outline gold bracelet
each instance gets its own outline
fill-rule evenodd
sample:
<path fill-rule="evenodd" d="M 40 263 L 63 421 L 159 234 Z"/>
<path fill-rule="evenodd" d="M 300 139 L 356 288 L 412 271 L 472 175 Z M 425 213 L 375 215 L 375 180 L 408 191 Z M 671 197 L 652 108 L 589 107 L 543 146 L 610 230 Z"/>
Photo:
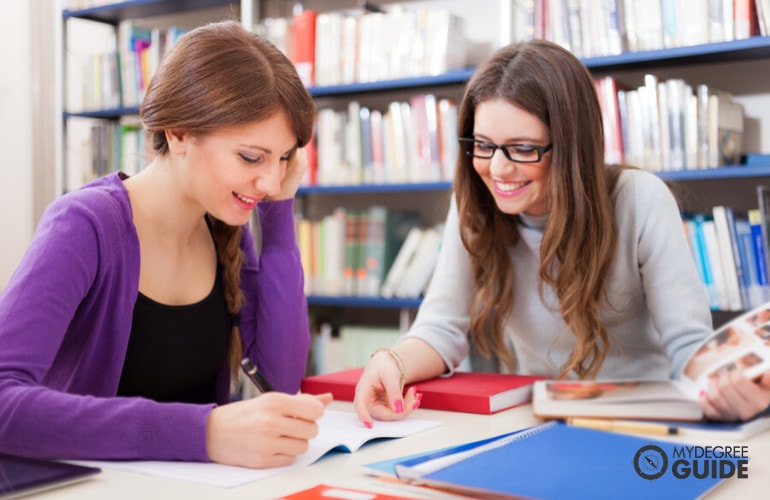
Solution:
<path fill-rule="evenodd" d="M 388 347 L 380 347 L 370 356 L 372 357 L 376 354 L 382 351 L 387 353 L 395 363 L 400 373 L 400 387 L 402 392 L 405 384 L 405 367 L 403 362 L 400 356 L 392 349 Z"/>

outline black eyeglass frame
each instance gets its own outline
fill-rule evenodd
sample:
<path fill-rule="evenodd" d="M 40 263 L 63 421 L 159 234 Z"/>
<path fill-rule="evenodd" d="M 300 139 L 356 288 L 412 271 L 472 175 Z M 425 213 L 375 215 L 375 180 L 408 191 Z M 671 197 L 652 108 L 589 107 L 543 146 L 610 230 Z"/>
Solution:
<path fill-rule="evenodd" d="M 491 159 L 498 149 L 502 151 L 504 155 L 509 161 L 517 163 L 537 163 L 541 161 L 545 153 L 551 150 L 553 146 L 552 143 L 545 146 L 539 146 L 531 144 L 526 144 L 522 143 L 516 144 L 504 144 L 500 145 L 490 142 L 467 137 L 461 137 L 457 139 L 462 143 L 470 144 L 471 148 L 465 150 L 465 154 L 471 157 L 485 159 Z M 531 160 L 519 160 L 512 158 L 508 150 L 509 147 L 524 147 L 531 148 L 538 153 L 537 159 Z M 474 153 L 475 149 L 474 144 L 482 144 L 493 151 L 487 156 L 478 155 Z"/>

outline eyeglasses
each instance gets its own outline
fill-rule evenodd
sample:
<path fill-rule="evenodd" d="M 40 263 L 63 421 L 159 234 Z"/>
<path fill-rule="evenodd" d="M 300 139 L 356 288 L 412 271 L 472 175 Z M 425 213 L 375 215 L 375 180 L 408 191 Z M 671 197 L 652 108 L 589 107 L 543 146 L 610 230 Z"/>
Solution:
<path fill-rule="evenodd" d="M 486 141 L 478 140 L 471 138 L 462 137 L 458 140 L 465 146 L 464 151 L 466 155 L 477 158 L 487 159 L 491 159 L 494 155 L 497 149 L 500 149 L 509 161 L 519 163 L 536 163 L 541 161 L 544 154 L 552 149 L 552 144 L 544 146 L 539 146 L 528 144 L 509 144 L 499 145 Z"/>

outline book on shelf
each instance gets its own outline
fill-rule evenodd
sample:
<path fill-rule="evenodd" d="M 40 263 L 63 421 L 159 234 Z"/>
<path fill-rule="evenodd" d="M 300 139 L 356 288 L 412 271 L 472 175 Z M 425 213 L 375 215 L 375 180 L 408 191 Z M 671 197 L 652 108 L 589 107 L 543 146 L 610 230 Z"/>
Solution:
<path fill-rule="evenodd" d="M 406 270 L 418 247 L 424 231 L 421 227 L 415 226 L 410 229 L 398 251 L 390 268 L 387 273 L 380 291 L 382 298 L 394 298 L 400 282 L 404 277 Z"/>
<path fill-rule="evenodd" d="M 604 135 L 605 147 L 605 162 L 609 164 L 619 164 L 623 163 L 623 151 L 622 134 L 618 98 L 618 82 L 613 76 L 606 76 L 602 78 L 594 80 L 594 84 L 596 88 L 599 99 L 603 125 L 605 131 Z"/>
<path fill-rule="evenodd" d="M 341 145 L 343 148 L 343 162 L 346 168 L 345 184 L 362 184 L 363 165 L 362 160 L 363 156 L 362 145 L 361 112 L 362 107 L 358 101 L 352 100 L 347 103 L 347 111 L 343 113 L 344 131 L 344 137 Z"/>
<path fill-rule="evenodd" d="M 441 179 L 450 180 L 454 178 L 455 164 L 459 147 L 457 139 L 458 135 L 457 123 L 458 115 L 458 109 L 456 103 L 448 99 L 443 98 L 438 100 L 439 152 L 442 175 Z"/>
<path fill-rule="evenodd" d="M 657 497 L 676 498 L 696 498 L 711 490 L 729 476 L 747 477 L 749 457 L 738 454 L 723 458 L 719 464 L 724 472 L 697 476 L 689 469 L 673 467 L 674 457 L 688 457 L 680 459 L 690 465 L 696 457 L 686 454 L 686 447 L 694 448 L 688 444 L 571 426 L 558 422 L 548 422 L 522 431 L 500 435 L 498 439 L 472 446 L 459 446 L 455 453 L 439 453 L 437 457 L 419 457 L 397 463 L 395 468 L 398 478 L 411 484 L 423 485 L 477 498 L 635 498 L 644 499 Z"/>
<path fill-rule="evenodd" d="M 734 218 L 731 208 L 720 205 L 712 207 L 713 217 L 716 233 L 721 266 L 724 273 L 728 299 L 728 310 L 740 311 L 746 302 L 746 290 L 742 263 L 737 245 L 737 237 L 735 233 Z"/>
<path fill-rule="evenodd" d="M 761 36 L 766 36 L 770 35 L 770 0 L 756 0 L 756 4 L 757 30 Z"/>
<path fill-rule="evenodd" d="M 346 212 L 344 208 L 335 208 L 333 213 L 323 217 L 319 233 L 318 243 L 315 249 L 320 255 L 320 266 L 317 283 L 316 292 L 332 295 L 340 295 L 344 289 L 345 247 L 346 221 Z"/>
<path fill-rule="evenodd" d="M 311 294 L 313 290 L 313 281 L 314 283 L 313 240 L 312 234 L 313 228 L 313 223 L 309 219 L 299 218 L 295 222 L 295 229 L 297 241 L 297 245 L 300 253 L 301 264 L 303 269 L 304 283 L 304 291 L 306 295 Z"/>
<path fill-rule="evenodd" d="M 315 11 L 306 9 L 293 15 L 293 21 L 291 25 L 291 59 L 295 66 L 302 82 L 307 87 L 312 87 L 315 83 L 315 64 L 316 54 L 315 47 L 316 31 L 316 22 L 317 14 Z"/>
<path fill-rule="evenodd" d="M 742 262 L 744 267 L 744 275 L 746 290 L 746 303 L 748 308 L 755 307 L 770 300 L 770 296 L 768 296 L 766 278 L 764 283 L 761 281 L 758 256 L 761 254 L 755 253 L 751 226 L 747 217 L 745 218 L 736 218 L 735 223 L 735 233 L 738 244 Z"/>
<path fill-rule="evenodd" d="M 416 212 L 391 209 L 383 206 L 375 205 L 368 208 L 366 238 L 365 242 L 364 263 L 365 269 L 361 296 L 379 296 L 386 274 L 393 262 L 410 229 L 420 226 L 420 215 Z"/>
<path fill-rule="evenodd" d="M 426 291 L 434 271 L 441 245 L 443 232 L 443 224 L 438 224 L 437 226 L 425 228 L 419 243 L 402 276 L 395 291 L 395 296 L 401 298 L 418 298 Z"/>
<path fill-rule="evenodd" d="M 768 272 L 768 278 L 770 281 L 770 187 L 763 184 L 756 185 L 756 191 L 758 206 L 758 223 L 761 236 L 761 243 L 765 251 L 764 255 L 765 259 L 765 268 Z"/>
<path fill-rule="evenodd" d="M 419 408 L 482 414 L 491 414 L 530 402 L 532 393 L 532 383 L 545 377 L 537 376 L 479 372 L 457 372 L 447 377 L 439 377 L 406 385 L 405 390 L 413 386 L 423 395 Z M 336 400 L 353 401 L 356 385 L 364 368 L 354 368 L 337 372 L 306 377 L 302 382 L 301 387 L 302 392 L 312 394 L 332 393 Z"/>
<path fill-rule="evenodd" d="M 768 279 L 768 266 L 767 255 L 761 212 L 759 208 L 748 210 L 748 220 L 751 233 L 751 239 L 757 266 L 758 279 L 760 286 L 767 286 L 769 282 Z"/>
<path fill-rule="evenodd" d="M 721 375 L 736 370 L 740 371 L 748 378 L 755 378 L 770 369 L 770 302 L 745 313 L 723 325 L 704 340 L 693 352 L 685 364 L 681 378 L 674 380 L 655 380 L 639 379 L 591 381 L 545 380 L 535 382 L 533 390 L 533 413 L 542 418 L 564 418 L 577 417 L 696 421 L 705 418 L 698 404 L 698 394 L 707 388 L 710 382 Z"/>
<path fill-rule="evenodd" d="M 716 128 L 716 139 L 713 148 L 717 153 L 716 161 L 710 166 L 736 165 L 740 163 L 741 154 L 743 145 L 744 123 L 744 109 L 742 104 L 735 100 L 733 96 L 725 92 L 721 92 L 714 95 L 711 99 L 719 99 L 716 105 L 717 111 L 716 123 L 710 126 Z"/>
<path fill-rule="evenodd" d="M 362 211 L 350 209 L 343 209 L 345 213 L 345 222 L 343 282 L 343 287 L 342 294 L 352 296 L 357 294 L 358 284 L 358 268 L 360 259 L 361 241 L 366 237 L 360 233 L 365 224 L 360 223 L 364 216 Z"/>
<path fill-rule="evenodd" d="M 340 73 L 342 52 L 342 26 L 343 14 L 339 12 L 319 12 L 316 17 L 315 34 L 315 48 L 315 84 L 319 86 L 326 86 L 341 83 Z"/>

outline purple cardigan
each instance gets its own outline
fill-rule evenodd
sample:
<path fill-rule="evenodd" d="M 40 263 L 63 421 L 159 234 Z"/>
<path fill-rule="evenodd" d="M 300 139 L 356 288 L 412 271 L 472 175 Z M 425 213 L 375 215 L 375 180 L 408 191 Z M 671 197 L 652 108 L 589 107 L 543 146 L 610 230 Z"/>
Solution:
<path fill-rule="evenodd" d="M 145 459 L 207 461 L 206 422 L 213 405 L 159 403 L 141 398 L 116 398 L 116 394 L 131 329 L 132 314 L 138 291 L 140 252 L 128 194 L 118 174 L 111 174 L 52 202 L 41 219 L 32 242 L 0 299 L 0 452 L 30 456 L 75 459 Z M 302 271 L 293 224 L 293 200 L 259 203 L 258 211 L 261 230 L 261 253 L 257 257 L 252 234 L 245 225 L 241 245 L 245 255 L 241 283 L 246 299 L 239 321 L 244 353 L 252 358 L 278 391 L 297 392 L 304 372 L 310 340 Z M 229 400 L 229 373 L 225 367 L 219 374 L 218 403 L 223 404 Z"/>

